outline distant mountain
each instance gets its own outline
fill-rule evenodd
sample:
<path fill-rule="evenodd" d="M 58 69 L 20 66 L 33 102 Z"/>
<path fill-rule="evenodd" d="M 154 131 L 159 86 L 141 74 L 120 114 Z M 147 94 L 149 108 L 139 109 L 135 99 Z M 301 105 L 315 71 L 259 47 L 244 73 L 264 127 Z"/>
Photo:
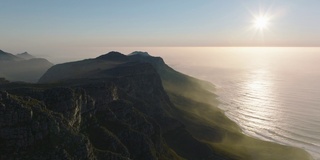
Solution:
<path fill-rule="evenodd" d="M 0 51 L 0 61 L 14 61 L 23 60 L 23 59 L 14 55 L 10 53 L 5 52 L 1 50 Z"/>
<path fill-rule="evenodd" d="M 129 58 L 125 55 L 120 53 L 120 52 L 119 52 L 114 51 L 110 52 L 107 54 L 102 55 L 96 58 L 96 59 L 101 60 L 116 61 L 127 61 L 128 59 Z"/>
<path fill-rule="evenodd" d="M 129 53 L 129 56 L 135 55 L 146 56 L 151 56 L 147 53 L 149 52 L 136 51 L 134 53 L 133 51 L 130 55 Z"/>
<path fill-rule="evenodd" d="M 26 52 L 20 54 L 14 55 L 0 50 L 0 77 L 6 78 L 7 80 L 12 81 L 36 82 L 39 80 L 39 79 L 53 64 L 48 61 L 48 60 L 41 58 L 36 58 L 28 53 Z"/>
<path fill-rule="evenodd" d="M 16 56 L 21 58 L 27 60 L 35 58 L 37 58 L 31 55 L 27 52 L 22 52 L 24 53 L 16 54 Z"/>

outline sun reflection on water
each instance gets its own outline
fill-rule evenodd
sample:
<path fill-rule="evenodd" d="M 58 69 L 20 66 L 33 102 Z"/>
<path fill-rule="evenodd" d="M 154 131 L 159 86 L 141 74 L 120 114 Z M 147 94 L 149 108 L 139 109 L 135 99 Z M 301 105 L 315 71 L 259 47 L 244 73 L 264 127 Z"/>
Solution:
<path fill-rule="evenodd" d="M 278 125 L 277 123 L 281 117 L 281 112 L 279 103 L 272 98 L 276 95 L 276 91 L 274 89 L 274 82 L 268 78 L 273 75 L 266 69 L 257 69 L 252 72 L 247 76 L 243 82 L 241 89 L 243 94 L 240 98 L 239 96 L 239 101 L 242 101 L 241 106 L 239 106 L 240 110 L 240 115 L 242 116 L 239 120 L 243 125 L 245 129 L 244 131 L 250 134 L 258 134 L 252 130 L 259 128 L 268 134 L 268 138 L 266 140 L 273 137 L 275 133 L 269 131 L 275 131 Z M 270 106 L 275 106 L 272 108 L 280 108 L 278 109 L 270 109 Z M 255 127 L 255 129 L 251 128 Z"/>

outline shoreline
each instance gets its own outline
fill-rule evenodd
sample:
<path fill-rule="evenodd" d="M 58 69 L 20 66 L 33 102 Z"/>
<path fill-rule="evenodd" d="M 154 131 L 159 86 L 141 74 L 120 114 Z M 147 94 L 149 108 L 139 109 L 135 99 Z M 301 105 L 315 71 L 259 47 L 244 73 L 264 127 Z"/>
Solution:
<path fill-rule="evenodd" d="M 256 131 L 247 131 L 246 128 L 241 125 L 241 124 L 232 114 L 228 113 L 232 109 L 226 109 L 222 106 L 228 104 L 222 101 L 219 97 L 220 97 L 219 93 L 215 92 L 214 92 L 218 97 L 219 105 L 217 107 L 223 111 L 225 115 L 226 116 L 231 120 L 235 122 L 241 129 L 243 134 L 251 137 L 259 139 L 263 141 L 266 141 L 282 145 L 298 148 L 303 150 L 307 152 L 311 155 L 312 159 L 313 160 L 317 160 L 315 159 L 319 158 L 320 154 L 316 152 L 317 151 L 311 148 L 309 150 L 307 147 L 299 146 L 299 143 L 297 142 L 288 142 L 287 140 L 281 141 L 275 138 L 272 138 L 272 136 L 265 135 Z M 308 145 L 314 145 L 311 143 L 305 142 L 303 141 L 299 141 L 302 143 Z M 287 137 L 293 141 L 298 141 L 300 140 L 296 140 L 291 137 Z M 213 84 L 215 83 L 209 82 Z M 240 108 L 235 108 L 238 109 Z"/>
<path fill-rule="evenodd" d="M 197 79 L 186 75 L 189 78 L 201 88 L 201 90 L 193 91 L 195 95 L 199 95 L 196 98 L 191 95 L 186 94 L 179 97 L 174 93 L 182 93 L 191 92 L 190 90 L 178 87 L 176 91 L 174 90 L 164 82 L 162 82 L 171 100 L 183 114 L 183 118 L 181 115 L 175 115 L 186 125 L 188 130 L 199 140 L 211 146 L 215 150 L 222 153 L 232 155 L 238 157 L 238 159 L 247 159 L 253 155 L 261 157 L 257 159 L 285 159 L 291 157 L 288 159 L 314 159 L 314 157 L 308 152 L 303 149 L 296 147 L 282 144 L 272 141 L 268 141 L 255 137 L 253 137 L 245 133 L 238 123 L 237 123 L 225 114 L 223 110 L 218 106 L 222 103 L 218 99 L 218 95 L 216 91 L 208 90 L 206 86 L 208 83 L 214 86 L 214 84 L 210 82 Z M 197 117 L 199 127 L 203 124 L 216 128 L 218 132 L 223 131 L 220 141 L 212 141 L 212 139 L 217 139 L 209 134 L 207 135 L 199 134 L 201 131 L 201 126 L 200 128 L 193 125 L 188 125 L 188 123 L 196 123 L 191 121 L 187 118 L 185 118 L 188 114 L 192 117 Z M 180 102 L 179 98 L 183 98 L 183 97 L 193 101 L 189 103 L 198 103 L 198 108 L 191 106 L 186 106 L 186 104 Z M 211 101 L 208 101 L 208 92 L 211 97 Z M 211 102 L 208 104 L 204 104 L 201 102 Z M 220 117 L 220 119 L 215 119 L 215 117 Z M 202 130 L 207 130 L 205 126 Z M 247 151 L 243 152 L 245 147 Z M 206 85 L 202 85 L 204 81 Z M 187 99 L 183 100 L 187 102 Z M 214 135 L 214 132 L 210 133 Z"/>
<path fill-rule="evenodd" d="M 218 99 L 216 88 L 211 82 L 201 80 L 176 71 L 167 65 L 161 57 L 143 56 L 144 52 L 136 55 L 126 56 L 118 52 L 110 52 L 97 58 L 57 65 L 49 69 L 43 77 L 39 80 L 40 84 L 16 83 L 4 85 L 4 90 L 9 90 L 10 94 L 21 94 L 20 96 L 32 95 L 35 101 L 51 105 L 51 100 L 47 101 L 48 98 L 42 99 L 37 96 L 44 94 L 51 98 L 58 98 L 65 93 L 70 93 L 73 95 L 85 96 L 91 99 L 86 106 L 98 108 L 102 106 L 96 104 L 108 104 L 103 106 L 122 116 L 122 110 L 113 110 L 121 105 L 126 109 L 138 114 L 133 114 L 131 118 L 140 120 L 142 116 L 143 124 L 154 126 L 158 126 L 159 143 L 164 142 L 163 147 L 172 150 L 172 156 L 196 159 L 202 156 L 202 159 L 212 158 L 236 160 L 280 160 L 287 159 L 294 160 L 309 159 L 310 155 L 304 150 L 294 147 L 286 146 L 272 142 L 269 142 L 245 135 L 239 125 L 228 117 L 222 109 L 217 106 L 222 103 Z M 140 131 L 137 126 L 123 125 L 120 127 L 115 127 L 118 123 L 123 124 L 122 119 L 113 120 L 99 119 L 103 113 L 109 110 L 98 110 L 102 112 L 95 112 L 93 122 L 98 119 L 100 124 L 104 126 L 105 134 L 118 135 L 113 138 L 124 138 L 122 142 L 129 142 L 125 146 L 129 146 L 136 140 L 130 138 L 122 137 L 118 129 L 132 131 Z M 97 133 L 87 128 L 88 124 L 95 124 L 90 121 L 83 121 L 83 123 L 77 123 L 75 127 L 84 126 L 89 135 Z M 79 69 L 80 66 L 89 70 L 83 70 L 80 76 L 67 74 Z M 140 154 L 140 150 L 131 149 L 130 154 Z M 84 112 L 77 117 L 82 119 L 89 115 Z M 115 64 L 108 61 L 122 61 L 110 69 L 110 66 Z M 100 71 L 101 62 L 105 68 L 103 72 Z M 71 137 L 83 132 L 70 133 Z M 67 130 L 73 129 L 73 125 L 69 127 L 64 128 Z M 99 147 L 99 144 L 93 144 L 92 148 Z M 52 112 L 56 113 L 56 107 L 52 107 Z M 93 143 L 97 142 L 95 138 L 91 139 L 88 137 Z M 161 155 L 161 150 L 157 150 L 158 154 L 153 156 Z M 63 92 L 60 87 L 72 87 L 70 88 L 65 88 Z M 97 93 L 95 88 L 102 90 Z M 71 77 L 62 77 L 62 75 L 67 75 Z M 149 156 L 142 152 L 142 156 Z M 92 72 L 98 68 L 98 72 Z M 50 144 L 49 146 L 54 146 L 57 144 Z M 132 130 L 131 126 L 137 129 Z M 154 150 L 149 146 L 150 151 Z M 30 106 L 31 111 L 34 106 Z M 47 113 L 52 113 L 49 109 Z M 15 90 L 17 87 L 22 89 Z M 73 100 L 72 95 L 69 99 Z M 57 118 L 53 115 L 52 119 Z M 148 119 L 150 115 L 150 124 Z M 33 94 L 36 89 L 37 93 Z M 160 131 L 164 128 L 164 132 Z M 106 151 L 110 150 L 106 147 Z M 57 100 L 53 99 L 55 103 Z M 89 112 L 94 111 L 90 109 Z"/>
<path fill-rule="evenodd" d="M 240 106 L 236 102 L 228 100 L 228 97 L 232 99 L 239 94 L 237 93 L 232 93 L 233 90 L 237 92 L 237 88 L 231 87 L 232 83 L 236 86 L 237 79 L 233 78 L 239 78 L 239 76 L 249 76 L 243 74 L 245 70 L 240 70 L 241 72 L 236 77 L 231 75 L 238 73 L 232 68 L 223 68 L 211 66 L 204 66 L 186 65 L 182 65 L 173 61 L 169 64 L 173 64 L 174 68 L 181 72 L 186 73 L 195 77 L 199 77 L 199 79 L 205 80 L 215 85 L 217 90 L 215 93 L 219 96 L 218 98 L 220 103 L 218 107 L 225 113 L 227 117 L 235 122 L 240 126 L 241 122 L 240 124 L 237 120 L 239 117 L 232 118 L 236 115 L 241 115 L 241 113 L 235 112 L 237 106 Z M 239 121 L 244 123 L 245 127 L 241 127 L 243 131 L 243 134 L 266 141 L 288 146 L 293 146 L 304 150 L 308 152 L 315 159 L 320 156 L 317 149 L 318 147 L 314 146 L 311 140 L 305 142 L 301 144 L 298 142 L 289 140 L 289 142 L 285 139 L 278 139 L 282 137 L 274 137 L 274 139 L 270 139 L 266 138 L 272 134 L 266 133 L 267 137 L 264 137 L 257 135 L 255 135 L 254 131 L 257 131 L 253 128 L 248 128 L 249 132 L 245 131 L 247 124 L 247 118 L 244 118 L 244 122 L 241 117 Z M 236 101 L 241 101 L 242 97 L 240 96 Z M 207 54 L 200 54 L 201 58 Z M 230 116 L 228 112 L 234 113 Z M 290 136 L 284 133 L 285 137 Z M 263 129 L 262 136 L 265 133 Z M 254 78 L 250 80 L 254 82 Z M 309 134 L 305 133 L 306 137 Z M 210 61 L 212 63 L 216 61 Z M 223 95 L 221 100 L 221 94 Z M 231 107 L 225 107 L 229 105 Z M 314 131 L 311 128 L 310 131 Z M 295 131 L 294 129 L 289 131 Z M 277 133 L 282 133 L 281 131 Z"/>

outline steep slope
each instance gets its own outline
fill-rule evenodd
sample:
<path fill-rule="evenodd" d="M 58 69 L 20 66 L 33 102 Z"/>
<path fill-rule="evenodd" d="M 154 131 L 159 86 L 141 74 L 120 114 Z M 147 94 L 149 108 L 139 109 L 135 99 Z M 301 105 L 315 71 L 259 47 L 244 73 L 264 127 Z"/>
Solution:
<path fill-rule="evenodd" d="M 308 159 L 309 155 L 304 150 L 263 141 L 248 137 L 241 133 L 241 129 L 224 115 L 216 106 L 218 104 L 213 93 L 214 88 L 211 84 L 180 73 L 167 66 L 161 57 L 152 57 L 144 53 L 136 52 L 128 57 L 115 51 L 111 53 L 92 59 L 62 64 L 54 66 L 47 71 L 40 80 L 40 84 L 36 85 L 5 83 L 0 87 L 11 95 L 22 97 L 28 96 L 43 103 L 47 109 L 62 116 L 75 133 L 84 136 L 88 141 L 86 155 L 95 157 L 99 159 L 119 159 L 123 158 L 140 159 L 215 159 L 220 160 L 234 159 L 238 160 L 291 159 L 295 160 Z M 68 150 L 59 144 L 50 144 L 50 147 L 56 147 L 56 150 L 61 150 L 72 159 L 72 152 Z M 72 98 L 78 94 L 84 101 Z M 83 107 L 73 107 L 74 103 Z M 6 140 L 5 136 L 0 138 Z"/>
<path fill-rule="evenodd" d="M 55 112 L 49 110 L 38 100 L 26 97 L 22 97 L 9 94 L 6 92 L 0 91 L 0 98 L 1 102 L 0 107 L 0 141 L 1 139 L 0 148 L 1 148 L 0 155 L 0 159 L 67 159 L 71 156 L 78 159 L 91 159 L 93 158 L 91 145 L 87 139 L 82 135 L 75 132 L 69 125 L 63 116 Z M 62 146 L 70 146 L 67 148 Z"/>
<path fill-rule="evenodd" d="M 95 72 L 88 77 L 75 79 L 65 79 L 59 83 L 36 85 L 11 83 L 0 86 L 0 88 L 13 97 L 29 97 L 44 104 L 42 108 L 59 115 L 64 119 L 63 124 L 69 125 L 69 129 L 74 131 L 73 136 L 82 136 L 86 140 L 82 145 L 87 146 L 87 151 L 82 151 L 84 157 L 89 157 L 89 159 L 157 159 L 181 159 L 184 157 L 191 159 L 225 159 L 220 155 L 216 155 L 207 145 L 200 142 L 193 137 L 185 128 L 182 123 L 171 117 L 168 113 L 173 107 L 167 95 L 162 86 L 160 77 L 154 68 L 149 63 L 132 62 L 128 62 L 115 67 Z M 65 140 L 57 135 L 56 139 L 59 143 L 54 143 L 46 139 L 42 140 L 40 148 L 46 148 L 51 149 L 60 157 L 66 157 L 69 159 L 78 159 L 73 154 L 73 150 L 69 150 L 64 147 L 65 143 L 59 144 Z M 36 155 L 42 155 L 46 154 L 48 150 L 40 151 L 23 149 L 17 153 L 9 152 L 12 148 L 3 153 L 8 158 L 17 154 L 21 157 L 36 152 Z M 4 134 L 0 132 L 0 139 L 5 141 L 5 147 L 12 145 L 17 148 L 8 142 L 7 130 L 3 130 Z M 176 139 L 169 142 L 184 143 L 186 147 L 176 146 L 168 142 L 164 134 L 172 136 L 169 137 Z M 9 130 L 20 130 L 13 125 Z M 35 144 L 31 144 L 28 148 L 39 147 Z M 9 107 L 1 111 L 5 113 L 11 108 Z M 10 106 L 9 101 L 3 105 Z M 54 118 L 58 123 L 62 120 Z"/>
<path fill-rule="evenodd" d="M 159 57 L 145 56 L 136 52 L 134 56 L 132 55 L 133 59 L 143 62 L 147 62 L 153 65 L 157 70 L 161 77 L 163 85 L 175 107 L 175 111 L 171 114 L 187 126 L 188 131 L 195 137 L 202 142 L 206 143 L 211 146 L 214 151 L 227 155 L 232 158 L 246 160 L 251 159 L 256 160 L 267 160 L 271 159 L 275 160 L 288 159 L 294 159 L 298 160 L 303 159 L 311 159 L 310 155 L 301 149 L 281 145 L 252 138 L 244 135 L 238 125 L 233 122 L 224 115 L 222 111 L 217 108 L 218 102 L 215 98 L 217 96 L 213 93 L 214 89 L 214 86 L 207 82 L 179 73 L 164 63 L 164 61 Z"/>
<path fill-rule="evenodd" d="M 51 159 L 144 159 L 181 159 L 166 144 L 162 137 L 162 132 L 159 123 L 170 122 L 167 129 L 182 125 L 177 122 L 165 116 L 162 107 L 171 107 L 165 102 L 168 100 L 163 93 L 163 88 L 159 87 L 159 77 L 156 76 L 154 70 L 150 70 L 142 74 L 137 74 L 108 79 L 89 81 L 85 80 L 81 81 L 72 81 L 59 84 L 47 85 L 9 84 L 1 86 L 1 89 L 7 91 L 1 93 L 2 97 L 1 101 L 3 105 L 0 109 L 0 115 L 1 128 L 0 132 L 1 148 L 7 148 L 1 151 L 1 159 L 23 158 L 36 159 L 42 158 Z M 148 93 L 148 102 L 138 97 L 142 96 L 146 96 Z M 151 101 L 157 105 L 148 105 Z M 24 135 L 20 137 L 16 137 L 13 135 Z M 13 117 L 13 120 L 10 115 L 18 115 Z M 37 140 L 32 137 L 39 137 Z M 153 97 L 156 93 L 158 97 Z M 23 109 L 27 108 L 27 113 Z M 156 121 L 160 118 L 161 122 Z"/>
<path fill-rule="evenodd" d="M 1 51 L 0 52 L 0 77 L 3 77 L 10 81 L 16 81 L 33 82 L 37 82 L 38 80 L 53 64 L 48 61 L 48 60 L 41 58 L 35 58 L 31 55 L 27 53 L 23 53 L 16 56 L 12 54 Z"/>
<path fill-rule="evenodd" d="M 95 74 L 98 75 L 101 71 L 114 68 L 117 66 L 125 63 L 128 62 L 127 57 L 127 56 L 121 54 L 116 52 L 112 52 L 109 54 L 100 56 L 95 59 L 88 59 L 80 61 L 61 64 L 56 65 L 51 68 L 39 79 L 39 83 L 46 83 L 62 81 L 70 79 L 74 79 L 85 78 L 90 77 Z M 127 58 L 122 58 L 125 57 Z"/>

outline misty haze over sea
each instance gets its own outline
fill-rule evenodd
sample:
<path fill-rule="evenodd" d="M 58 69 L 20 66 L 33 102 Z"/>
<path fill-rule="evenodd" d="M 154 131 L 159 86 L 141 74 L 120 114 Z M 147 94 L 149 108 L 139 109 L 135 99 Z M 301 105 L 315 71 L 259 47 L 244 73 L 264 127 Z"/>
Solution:
<path fill-rule="evenodd" d="M 116 50 L 125 53 L 129 53 L 134 50 L 139 50 L 148 51 L 151 55 L 163 57 L 168 64 L 177 70 L 195 77 L 209 81 L 216 86 L 216 93 L 219 97 L 221 103 L 219 107 L 224 110 L 227 116 L 239 124 L 242 128 L 244 133 L 261 139 L 298 147 L 306 150 L 312 154 L 316 159 L 320 158 L 320 82 L 320 62 L 320 48 L 302 47 L 119 47 L 117 48 L 100 48 L 97 54 L 103 50 Z M 91 56 L 82 54 L 83 57 L 68 57 L 68 59 L 80 59 Z M 63 61 L 63 56 L 59 58 Z"/>
<path fill-rule="evenodd" d="M 227 116 L 239 124 L 246 134 L 262 139 L 303 148 L 312 154 L 316 159 L 320 159 L 320 82 L 319 84 L 320 76 L 320 48 L 178 48 L 170 48 L 167 53 L 176 53 L 174 54 L 161 54 L 174 68 L 185 73 L 211 82 L 216 85 L 216 92 L 221 102 L 220 108 L 224 110 Z"/>
<path fill-rule="evenodd" d="M 320 160 L 320 0 L 250 0 L 152 1 L 111 1 L 106 0 L 86 1 L 1 1 L 0 22 L 0 159 L 77 159 L 102 160 L 106 159 L 159 160 L 205 159 L 224 160 Z"/>
<path fill-rule="evenodd" d="M 76 56 L 63 57 L 66 55 L 55 56 L 64 64 L 55 65 L 48 70 L 34 63 L 28 65 L 35 65 L 45 70 L 45 74 L 38 73 L 41 77 L 37 84 L 8 82 L 3 78 L 1 82 L 1 101 L 10 107 L 12 100 L 20 104 L 35 105 L 39 101 L 33 101 L 29 98 L 28 103 L 23 101 L 25 99 L 14 99 L 13 94 L 38 98 L 46 105 L 52 104 L 45 97 L 52 98 L 55 103 L 61 101 L 54 98 L 67 96 L 66 93 L 77 94 L 72 89 L 60 90 L 59 87 L 70 84 L 71 86 L 88 85 L 94 96 L 114 95 L 119 92 L 113 88 L 101 88 L 101 81 L 105 85 L 105 80 L 110 80 L 110 86 L 118 83 L 118 79 L 139 76 L 137 80 L 121 81 L 121 85 L 130 86 L 129 90 L 138 91 L 147 88 L 143 93 L 150 94 L 149 86 L 158 86 L 162 90 L 153 94 L 157 98 L 162 95 L 169 95 L 167 104 L 173 103 L 177 110 L 170 110 L 171 116 L 179 118 L 177 123 L 183 122 L 188 130 L 181 130 L 189 136 L 180 138 L 180 130 L 164 134 L 169 145 L 178 144 L 177 148 L 189 145 L 195 147 L 187 150 L 178 150 L 180 154 L 191 159 L 200 159 L 228 157 L 230 156 L 236 159 L 310 159 L 308 152 L 317 160 L 320 158 L 320 119 L 319 115 L 320 77 L 319 65 L 320 53 L 320 48 L 302 47 L 186 47 L 120 47 L 111 49 L 102 48 L 108 53 L 89 51 L 80 57 Z M 6 60 L 3 69 L 21 67 L 20 62 L 30 62 L 26 59 Z M 11 135 L 21 134 L 9 132 L 7 128 L 1 132 L 4 139 L 10 139 Z M 18 58 L 17 55 L 7 53 L 2 51 L 2 58 Z M 157 80 L 157 84 L 151 84 L 155 80 L 146 78 L 152 72 Z M 4 150 L 2 157 L 12 154 L 12 149 Z M 202 144 L 195 140 L 193 136 L 204 142 L 203 148 L 193 146 Z M 105 104 L 109 107 L 109 103 L 103 97 L 103 101 L 95 104 Z M 46 151 L 51 152 L 51 142 L 45 142 L 49 146 Z M 74 135 L 72 135 L 67 142 L 74 143 Z M 212 153 L 210 149 L 206 150 L 207 144 L 214 148 Z M 136 140 L 136 138 L 128 138 L 124 137 L 126 141 Z M 175 124 L 170 121 L 163 121 L 168 122 L 164 126 Z M 110 97 L 111 101 L 118 101 L 118 98 Z M 64 63 L 70 60 L 77 60 L 84 59 L 79 61 Z M 137 118 L 127 111 L 128 115 L 132 115 L 131 120 Z M 44 59 L 48 67 L 53 65 Z M 11 112 L 2 111 L 7 114 L 11 118 Z M 28 115 L 33 116 L 33 111 L 28 111 Z M 100 88 L 103 92 L 97 92 L 95 88 Z M 4 120 L 15 121 L 2 116 Z M 59 91 L 50 95 L 51 90 Z M 12 74 L 22 74 L 13 70 Z M 191 77 L 195 77 L 206 80 L 202 81 Z M 13 63 L 12 67 L 7 67 L 9 63 Z M 31 69 L 22 72 L 31 73 Z M 69 102 L 63 98 L 62 103 Z M 146 155 L 144 151 L 140 151 L 142 155 Z M 95 54 L 101 54 L 95 59 Z M 12 81 L 20 79 L 13 77 Z M 64 109 L 62 113 L 69 114 Z M 118 124 L 111 124 L 111 128 Z M 18 142 L 23 140 L 13 139 Z M 155 101 L 151 105 L 159 103 Z M 20 128 L 13 130 L 18 132 Z M 105 138 L 104 134 L 99 138 Z M 166 118 L 160 117 L 161 121 Z M 39 120 L 35 118 L 32 122 Z M 131 86 L 136 86 L 132 90 Z M 123 94 L 128 91 L 123 90 Z M 14 129 L 17 125 L 12 125 Z M 13 116 L 17 118 L 22 116 Z M 206 81 L 211 82 L 214 86 Z M 33 154 L 32 150 L 28 151 Z"/>

